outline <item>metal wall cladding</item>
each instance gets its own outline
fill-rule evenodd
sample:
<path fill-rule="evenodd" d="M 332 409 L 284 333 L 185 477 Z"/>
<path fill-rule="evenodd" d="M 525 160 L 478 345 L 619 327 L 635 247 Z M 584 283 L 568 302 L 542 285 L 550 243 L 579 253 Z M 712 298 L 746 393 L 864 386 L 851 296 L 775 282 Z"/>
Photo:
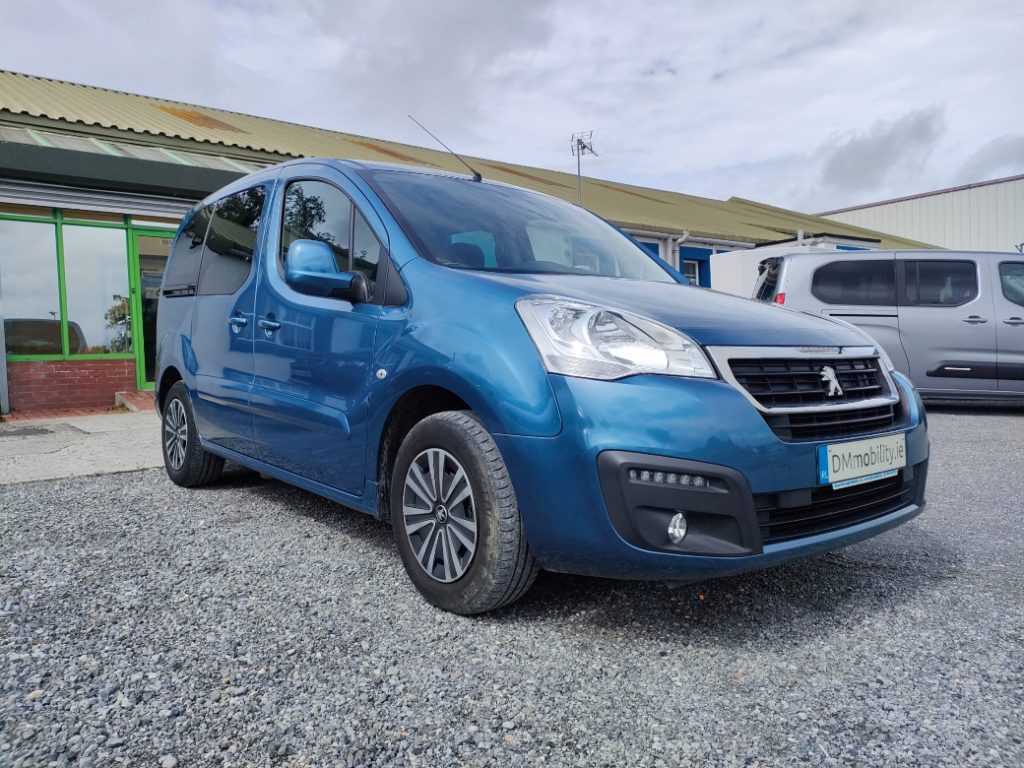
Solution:
<path fill-rule="evenodd" d="M 1011 251 L 1024 240 L 1024 174 L 964 187 L 880 203 L 860 208 L 827 214 L 828 218 L 847 224 L 879 230 L 898 236 L 933 243 L 941 247 L 956 250 Z"/>

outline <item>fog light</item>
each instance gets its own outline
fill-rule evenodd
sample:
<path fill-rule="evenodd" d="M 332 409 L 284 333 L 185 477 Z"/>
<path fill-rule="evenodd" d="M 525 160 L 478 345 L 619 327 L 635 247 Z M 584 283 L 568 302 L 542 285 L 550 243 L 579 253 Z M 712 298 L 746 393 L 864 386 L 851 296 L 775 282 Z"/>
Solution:
<path fill-rule="evenodd" d="M 679 544 L 685 538 L 687 531 L 687 525 L 685 517 L 683 513 L 677 513 L 671 519 L 667 531 L 669 539 L 675 544 Z"/>

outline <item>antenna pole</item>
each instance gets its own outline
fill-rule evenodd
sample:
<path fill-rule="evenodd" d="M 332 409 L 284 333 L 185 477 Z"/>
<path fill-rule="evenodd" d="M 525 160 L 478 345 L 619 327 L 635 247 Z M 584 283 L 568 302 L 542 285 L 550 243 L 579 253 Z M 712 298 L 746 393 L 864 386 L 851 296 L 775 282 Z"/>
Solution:
<path fill-rule="evenodd" d="M 577 162 L 577 181 L 578 201 L 578 205 L 582 207 L 582 198 L 581 175 L 581 162 L 582 152 L 578 151 L 576 152 Z M 578 138 L 576 142 L 580 142 Z"/>
<path fill-rule="evenodd" d="M 478 182 L 482 182 L 482 176 L 459 155 L 455 152 L 417 120 L 410 114 L 408 117 L 452 155 L 462 163 L 465 167 L 469 169 L 472 174 L 474 181 Z"/>
<path fill-rule="evenodd" d="M 578 205 L 582 206 L 582 188 L 581 165 L 581 159 L 583 155 L 589 153 L 598 156 L 592 145 L 592 130 L 573 134 L 571 144 L 572 153 L 577 157 L 577 181 Z"/>

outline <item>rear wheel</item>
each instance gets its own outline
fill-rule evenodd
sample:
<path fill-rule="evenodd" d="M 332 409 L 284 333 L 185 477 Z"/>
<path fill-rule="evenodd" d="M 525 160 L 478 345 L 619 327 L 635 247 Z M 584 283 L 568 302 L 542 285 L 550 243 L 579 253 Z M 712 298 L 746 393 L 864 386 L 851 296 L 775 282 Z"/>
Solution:
<path fill-rule="evenodd" d="M 183 382 L 178 381 L 170 388 L 162 412 L 162 440 L 165 468 L 171 480 L 180 486 L 193 487 L 207 485 L 216 481 L 220 476 L 225 460 L 206 451 L 200 445 L 193 412 L 187 390 Z"/>
<path fill-rule="evenodd" d="M 451 410 L 427 417 L 411 430 L 400 447 L 394 467 L 391 490 L 391 511 L 395 537 L 406 571 L 421 594 L 435 606 L 460 614 L 473 614 L 492 610 L 520 598 L 532 584 L 538 571 L 525 538 L 514 493 L 505 464 L 490 434 L 472 413 Z"/>

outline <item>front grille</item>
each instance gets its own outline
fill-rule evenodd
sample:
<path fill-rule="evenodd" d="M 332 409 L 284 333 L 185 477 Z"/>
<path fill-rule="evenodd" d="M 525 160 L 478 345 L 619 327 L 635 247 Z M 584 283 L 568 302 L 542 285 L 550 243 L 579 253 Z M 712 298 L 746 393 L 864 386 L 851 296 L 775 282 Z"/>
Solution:
<path fill-rule="evenodd" d="M 737 382 L 765 408 L 803 407 L 856 402 L 888 394 L 884 377 L 875 358 L 835 358 L 749 359 L 729 359 L 729 366 Z M 829 383 L 822 373 L 824 368 L 831 368 L 835 373 L 843 394 L 829 396 Z"/>
<path fill-rule="evenodd" d="M 823 411 L 817 410 L 799 413 L 764 414 L 765 419 L 777 436 L 786 441 L 805 441 L 826 440 L 889 430 L 893 428 L 896 422 L 896 413 L 893 405 L 889 404 L 881 406 L 857 409 Z"/>
<path fill-rule="evenodd" d="M 828 532 L 870 520 L 897 510 L 914 501 L 915 483 L 912 470 L 906 468 L 892 478 L 834 491 L 830 486 L 803 492 L 754 495 L 754 502 L 763 543 L 768 544 Z"/>

